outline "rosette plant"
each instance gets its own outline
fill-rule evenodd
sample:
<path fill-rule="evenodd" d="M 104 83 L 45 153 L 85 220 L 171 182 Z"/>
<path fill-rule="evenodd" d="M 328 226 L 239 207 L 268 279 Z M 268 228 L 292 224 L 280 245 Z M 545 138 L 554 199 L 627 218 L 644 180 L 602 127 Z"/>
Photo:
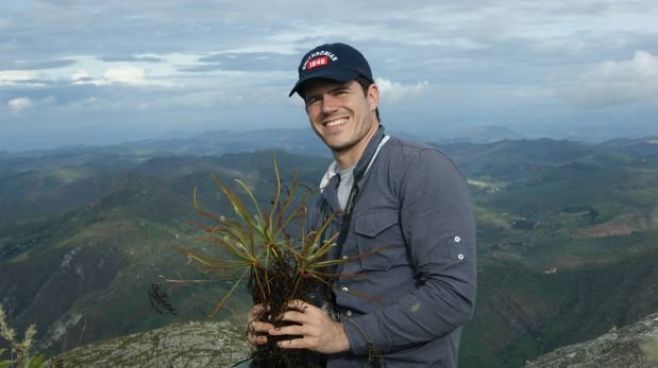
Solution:
<path fill-rule="evenodd" d="M 243 180 L 235 179 L 237 190 L 233 190 L 216 176 L 212 178 L 219 190 L 228 201 L 233 211 L 232 216 L 214 214 L 202 206 L 196 188 L 194 192 L 194 206 L 198 213 L 210 221 L 210 225 L 204 227 L 204 243 L 220 249 L 221 256 L 213 256 L 194 247 L 179 247 L 180 251 L 204 270 L 223 279 L 232 281 L 232 286 L 217 302 L 212 311 L 211 317 L 218 312 L 241 285 L 246 285 L 254 303 L 268 305 L 267 310 L 258 318 L 280 327 L 288 323 L 281 320 L 281 315 L 287 310 L 289 302 L 297 299 L 318 304 L 318 296 L 335 275 L 330 270 L 345 260 L 327 259 L 326 255 L 335 243 L 338 233 L 323 236 L 333 219 L 329 217 L 318 230 L 306 231 L 306 204 L 312 192 L 300 183 L 296 173 L 287 186 L 282 182 L 278 166 L 274 159 L 274 191 L 268 207 L 264 209 L 257 200 L 253 191 Z M 285 336 L 270 336 L 266 345 L 260 346 L 252 353 L 253 366 L 273 368 L 280 367 L 310 367 L 319 366 L 321 358 L 315 353 L 304 350 L 282 350 L 275 344 L 278 340 L 290 338 Z M 291 231 L 299 232 L 299 236 L 292 236 Z"/>

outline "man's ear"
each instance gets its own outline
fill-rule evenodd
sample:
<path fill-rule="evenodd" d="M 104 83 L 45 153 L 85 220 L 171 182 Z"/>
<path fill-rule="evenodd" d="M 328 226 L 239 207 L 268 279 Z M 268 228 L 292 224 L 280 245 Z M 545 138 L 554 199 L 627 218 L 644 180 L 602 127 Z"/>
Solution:
<path fill-rule="evenodd" d="M 366 97 L 368 101 L 369 107 L 371 112 L 373 112 L 378 108 L 380 95 L 379 93 L 379 89 L 377 85 L 373 83 L 368 88 L 367 96 Z"/>

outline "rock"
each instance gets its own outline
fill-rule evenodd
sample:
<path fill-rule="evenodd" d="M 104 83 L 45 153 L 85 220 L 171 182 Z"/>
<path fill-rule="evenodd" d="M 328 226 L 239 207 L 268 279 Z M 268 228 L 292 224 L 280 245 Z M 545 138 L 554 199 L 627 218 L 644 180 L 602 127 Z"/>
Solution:
<path fill-rule="evenodd" d="M 560 348 L 542 356 L 531 362 L 526 363 L 525 368 L 658 368 L 658 313 L 651 315 L 636 323 L 625 327 L 613 330 L 593 340 Z"/>
<path fill-rule="evenodd" d="M 190 322 L 182 324 L 176 324 L 147 332 L 139 333 L 81 347 L 59 355 L 51 359 L 52 366 L 65 368 L 74 367 L 119 367 L 123 368 L 196 367 L 226 367 L 247 357 L 249 352 L 244 335 L 239 329 L 233 328 L 226 322 Z"/>

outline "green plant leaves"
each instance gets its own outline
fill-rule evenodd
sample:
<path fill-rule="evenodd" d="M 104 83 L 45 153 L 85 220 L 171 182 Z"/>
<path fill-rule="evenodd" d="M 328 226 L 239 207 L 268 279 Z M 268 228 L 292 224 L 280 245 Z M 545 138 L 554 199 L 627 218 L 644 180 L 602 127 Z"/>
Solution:
<path fill-rule="evenodd" d="M 275 299 L 290 300 L 298 298 L 299 286 L 302 280 L 311 278 L 321 283 L 328 284 L 328 279 L 335 276 L 325 270 L 338 264 L 344 260 L 327 260 L 326 256 L 339 235 L 335 233 L 324 240 L 322 236 L 333 222 L 333 216 L 326 220 L 318 230 L 306 235 L 302 229 L 299 237 L 290 236 L 287 232 L 295 221 L 305 221 L 307 201 L 313 193 L 299 183 L 299 177 L 295 173 L 287 186 L 283 183 L 276 158 L 273 162 L 274 176 L 274 191 L 271 196 L 270 208 L 263 210 L 251 186 L 241 179 L 234 179 L 238 192 L 225 184 L 218 176 L 211 177 L 219 191 L 229 203 L 234 215 L 212 213 L 202 206 L 197 188 L 193 193 L 193 204 L 196 211 L 211 222 L 204 230 L 204 241 L 207 245 L 221 249 L 222 256 L 212 256 L 207 252 L 190 246 L 176 248 L 192 262 L 207 271 L 227 280 L 233 280 L 232 288 L 219 299 L 210 315 L 214 316 L 226 303 L 248 276 L 252 297 L 256 300 L 269 304 Z M 286 291 L 273 290 L 272 283 L 286 282 L 289 286 L 288 295 L 282 296 L 272 294 Z M 304 229 L 306 224 L 299 224 L 299 228 Z"/>

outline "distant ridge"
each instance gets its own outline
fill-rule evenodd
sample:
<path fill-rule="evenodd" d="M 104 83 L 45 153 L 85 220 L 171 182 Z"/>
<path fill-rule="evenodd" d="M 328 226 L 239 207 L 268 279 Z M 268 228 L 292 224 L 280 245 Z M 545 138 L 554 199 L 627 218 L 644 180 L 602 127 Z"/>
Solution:
<path fill-rule="evenodd" d="M 68 154 L 75 152 L 88 152 L 105 153 L 120 156 L 149 156 L 166 154 L 183 155 L 220 155 L 233 152 L 246 152 L 267 149 L 280 149 L 295 153 L 302 153 L 319 156 L 329 156 L 330 152 L 315 135 L 311 129 L 305 127 L 301 129 L 265 129 L 240 132 L 221 130 L 210 130 L 190 136 L 183 136 L 175 138 L 157 139 L 146 139 L 114 144 L 94 146 L 90 145 L 71 145 L 54 148 L 23 151 L 3 154 L 0 151 L 0 157 L 31 157 L 63 153 Z"/>
<path fill-rule="evenodd" d="M 465 128 L 445 138 L 439 138 L 439 142 L 452 143 L 460 142 L 481 143 L 490 143 L 505 140 L 517 140 L 526 138 L 523 135 L 507 127 L 495 125 L 479 125 L 476 126 Z"/>

